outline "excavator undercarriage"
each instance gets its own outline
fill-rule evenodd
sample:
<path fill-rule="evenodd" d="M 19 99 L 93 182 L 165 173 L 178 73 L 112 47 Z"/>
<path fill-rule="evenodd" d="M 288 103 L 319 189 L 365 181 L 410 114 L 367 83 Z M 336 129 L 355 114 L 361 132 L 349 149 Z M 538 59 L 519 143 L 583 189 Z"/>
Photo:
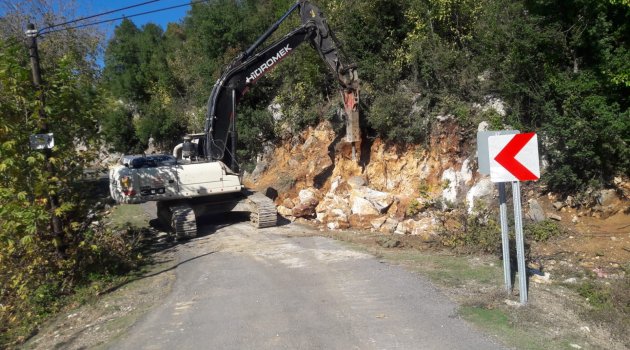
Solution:
<path fill-rule="evenodd" d="M 199 201 L 182 200 L 168 201 L 161 201 L 157 202 L 157 212 L 158 218 L 162 226 L 169 227 L 175 235 L 176 239 L 189 239 L 197 236 L 197 219 L 206 215 L 230 212 L 250 212 L 250 223 L 256 228 L 263 228 L 277 226 L 277 212 L 275 204 L 271 199 L 260 193 L 256 192 L 243 191 L 238 193 L 230 194 L 221 198 L 213 198 L 212 201 L 205 200 Z"/>

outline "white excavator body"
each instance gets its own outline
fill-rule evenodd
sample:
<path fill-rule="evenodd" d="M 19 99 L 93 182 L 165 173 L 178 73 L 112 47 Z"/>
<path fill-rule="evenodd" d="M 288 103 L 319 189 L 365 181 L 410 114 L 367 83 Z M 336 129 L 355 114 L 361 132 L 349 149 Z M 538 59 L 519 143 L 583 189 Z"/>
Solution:
<path fill-rule="evenodd" d="M 239 175 L 231 172 L 227 166 L 219 161 L 211 162 L 187 163 L 170 156 L 161 155 L 153 156 L 127 156 L 122 158 L 119 164 L 110 169 L 110 191 L 113 198 L 120 203 L 136 204 L 151 201 L 186 199 L 224 193 L 240 192 L 243 188 Z"/>

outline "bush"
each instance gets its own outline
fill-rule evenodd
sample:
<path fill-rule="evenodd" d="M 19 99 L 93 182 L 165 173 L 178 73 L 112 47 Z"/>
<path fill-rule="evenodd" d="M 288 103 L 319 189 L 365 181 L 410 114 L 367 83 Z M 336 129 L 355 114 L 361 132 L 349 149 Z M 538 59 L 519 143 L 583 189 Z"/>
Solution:
<path fill-rule="evenodd" d="M 396 143 L 419 143 L 425 139 L 429 132 L 429 118 L 422 114 L 418 109 L 414 107 L 415 102 L 411 93 L 405 92 L 399 92 L 379 95 L 375 98 L 370 109 L 366 114 L 366 118 L 370 127 L 377 131 L 380 135 L 386 139 Z"/>
<path fill-rule="evenodd" d="M 533 240 L 537 242 L 542 242 L 546 241 L 563 233 L 561 226 L 557 222 L 547 219 L 540 222 L 526 224 L 523 229 L 525 237 Z"/>
<path fill-rule="evenodd" d="M 50 315 L 58 311 L 64 305 L 64 298 L 84 286 L 91 286 L 90 291 L 95 295 L 106 288 L 117 276 L 121 276 L 140 266 L 144 260 L 139 251 L 140 233 L 133 229 L 113 230 L 100 226 L 85 229 L 82 233 L 76 232 L 77 243 L 66 251 L 68 258 L 60 259 L 54 247 L 43 242 L 15 242 L 8 251 L 0 252 L 0 258 L 3 262 L 3 267 L 0 271 L 0 326 L 0 348 L 33 331 Z"/>
<path fill-rule="evenodd" d="M 442 214 L 441 220 L 443 224 L 442 228 L 439 233 L 440 240 L 444 246 L 471 253 L 501 253 L 501 241 L 500 236 L 501 230 L 498 222 L 491 218 L 497 215 L 489 209 L 476 206 L 475 213 L 470 215 L 466 213 L 465 209 L 459 208 L 453 211 Z"/>
<path fill-rule="evenodd" d="M 610 308 L 612 299 L 610 289 L 592 281 L 587 281 L 579 285 L 578 290 L 578 294 L 583 297 L 587 299 L 590 304 L 597 309 Z"/>
<path fill-rule="evenodd" d="M 410 217 L 414 216 L 420 212 L 422 208 L 422 204 L 416 199 L 413 199 L 409 204 L 405 212 L 406 216 Z"/>

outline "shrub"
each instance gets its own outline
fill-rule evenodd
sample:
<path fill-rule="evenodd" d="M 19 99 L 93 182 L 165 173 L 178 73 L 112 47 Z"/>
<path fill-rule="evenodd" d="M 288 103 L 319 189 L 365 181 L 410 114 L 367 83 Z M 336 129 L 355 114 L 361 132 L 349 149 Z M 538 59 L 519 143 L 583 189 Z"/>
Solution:
<path fill-rule="evenodd" d="M 540 222 L 532 223 L 525 225 L 523 229 L 525 237 L 533 240 L 537 242 L 542 242 L 546 241 L 563 233 L 562 229 L 558 223 L 549 219 L 547 219 Z"/>
<path fill-rule="evenodd" d="M 370 127 L 374 129 L 382 136 L 386 139 L 398 143 L 418 143 L 428 136 L 429 128 L 429 119 L 413 108 L 414 102 L 411 94 L 406 92 L 398 92 L 396 93 L 387 93 L 377 96 L 374 100 L 370 110 L 366 114 L 366 118 Z"/>
<path fill-rule="evenodd" d="M 418 200 L 417 199 L 413 199 L 409 204 L 405 212 L 406 216 L 409 217 L 415 216 L 417 214 L 421 211 L 422 206 Z"/>
<path fill-rule="evenodd" d="M 442 228 L 439 233 L 440 240 L 444 246 L 450 247 L 465 252 L 474 252 L 495 253 L 500 254 L 501 250 L 500 227 L 496 220 L 492 219 L 496 214 L 488 209 L 480 208 L 476 208 L 475 214 L 468 215 L 464 209 L 459 208 L 453 211 L 442 214 L 441 220 L 443 224 Z"/>

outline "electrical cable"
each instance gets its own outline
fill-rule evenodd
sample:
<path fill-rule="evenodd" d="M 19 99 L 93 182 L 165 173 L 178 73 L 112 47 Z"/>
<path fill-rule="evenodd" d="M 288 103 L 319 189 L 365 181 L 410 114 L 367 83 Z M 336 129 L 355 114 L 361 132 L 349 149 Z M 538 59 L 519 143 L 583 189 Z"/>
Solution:
<path fill-rule="evenodd" d="M 158 2 L 163 0 L 149 0 L 151 1 L 146 1 L 142 3 L 137 4 L 128 6 L 121 8 L 108 11 L 75 19 L 65 22 L 51 25 L 51 26 L 43 28 L 40 31 L 51 29 L 56 27 L 70 24 L 74 23 L 93 18 L 102 16 L 129 9 L 146 5 L 152 3 Z"/>
<path fill-rule="evenodd" d="M 197 1 L 193 1 L 183 4 L 171 6 L 149 11 L 147 11 L 130 15 L 94 22 L 64 28 L 48 30 L 43 29 L 38 31 L 38 35 L 48 34 L 60 31 L 75 29 L 96 25 L 125 19 L 154 13 L 173 9 L 201 3 L 208 2 L 212 0 L 199 0 Z"/>

